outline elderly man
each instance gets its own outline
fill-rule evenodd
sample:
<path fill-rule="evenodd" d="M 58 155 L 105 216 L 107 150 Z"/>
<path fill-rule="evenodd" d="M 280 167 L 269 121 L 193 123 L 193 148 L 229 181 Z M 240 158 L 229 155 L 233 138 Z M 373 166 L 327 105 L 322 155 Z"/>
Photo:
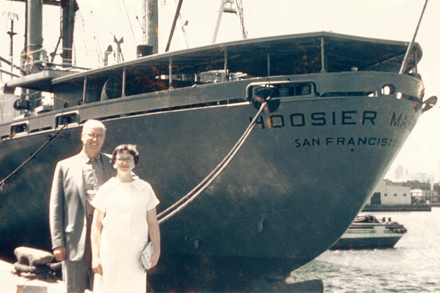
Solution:
<path fill-rule="evenodd" d="M 99 187 L 114 175 L 114 170 L 107 156 L 100 152 L 105 140 L 106 128 L 99 120 L 89 120 L 84 124 L 81 136 L 81 140 L 83 144 L 82 150 L 79 154 L 61 161 L 56 166 L 50 198 L 50 226 L 53 252 L 57 261 L 63 261 L 63 279 L 67 287 L 67 292 L 83 292 L 87 289 L 93 289 L 93 273 L 91 267 L 91 246 L 90 235 L 92 219 L 94 210 L 90 203 Z"/>

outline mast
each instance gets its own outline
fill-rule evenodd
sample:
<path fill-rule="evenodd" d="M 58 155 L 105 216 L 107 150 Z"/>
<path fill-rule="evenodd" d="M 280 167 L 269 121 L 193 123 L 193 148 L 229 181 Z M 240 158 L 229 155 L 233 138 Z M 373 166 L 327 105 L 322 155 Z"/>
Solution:
<path fill-rule="evenodd" d="M 14 36 L 18 33 L 14 32 L 14 18 L 18 20 L 18 15 L 14 13 L 9 13 L 9 15 L 11 22 L 11 30 L 6 33 L 10 36 L 10 57 L 11 75 L 13 72 L 13 62 L 14 64 L 13 55 L 13 40 Z"/>
<path fill-rule="evenodd" d="M 143 5 L 145 13 L 143 17 L 144 31 L 144 42 L 148 45 L 153 46 L 153 53 L 158 53 L 158 0 L 144 0 Z"/>
<path fill-rule="evenodd" d="M 75 0 L 61 0 L 62 18 L 62 24 L 61 22 L 62 30 L 61 28 L 62 34 L 62 60 L 63 66 L 72 66 L 72 59 L 73 53 L 72 55 L 73 42 L 74 22 L 75 12 L 78 8 Z"/>
<path fill-rule="evenodd" d="M 26 51 L 28 58 L 35 60 L 39 59 L 35 51 L 41 50 L 43 41 L 42 32 L 42 24 L 43 4 L 43 0 L 27 0 L 27 20 L 26 29 L 27 27 Z"/>
<path fill-rule="evenodd" d="M 26 44 L 25 46 L 26 54 L 25 58 L 27 67 L 25 71 L 29 74 L 34 73 L 39 71 L 39 67 L 36 63 L 40 58 L 43 41 L 43 37 L 42 33 L 43 29 L 42 21 L 43 11 L 43 0 L 26 0 Z M 32 112 L 35 108 L 41 104 L 41 93 L 34 90 L 26 89 L 21 95 L 18 103 L 13 107 L 17 110 L 21 110 L 24 115 L 29 115 L 28 111 Z"/>

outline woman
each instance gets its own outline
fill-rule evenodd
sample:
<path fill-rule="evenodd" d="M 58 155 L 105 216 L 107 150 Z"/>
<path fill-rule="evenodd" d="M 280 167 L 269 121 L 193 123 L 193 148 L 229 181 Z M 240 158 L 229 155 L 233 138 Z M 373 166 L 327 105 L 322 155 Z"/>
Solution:
<path fill-rule="evenodd" d="M 140 255 L 150 236 L 154 249 L 151 268 L 157 264 L 160 254 L 160 233 L 156 213 L 156 207 L 159 201 L 151 187 L 147 182 L 133 176 L 132 170 L 139 161 L 139 154 L 134 145 L 123 144 L 117 147 L 113 152 L 111 162 L 117 170 L 117 175 L 105 183 L 98 191 L 92 203 L 95 208 L 91 232 L 92 250 L 92 268 L 95 273 L 94 292 L 146 292 L 146 273 L 139 260 Z"/>

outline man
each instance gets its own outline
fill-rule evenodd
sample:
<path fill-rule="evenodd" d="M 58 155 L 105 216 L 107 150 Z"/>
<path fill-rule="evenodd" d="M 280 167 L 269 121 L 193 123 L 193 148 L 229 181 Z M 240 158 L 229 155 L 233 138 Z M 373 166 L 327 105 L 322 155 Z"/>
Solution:
<path fill-rule="evenodd" d="M 93 214 L 94 210 L 90 203 L 99 187 L 114 175 L 114 170 L 107 156 L 100 152 L 105 140 L 106 128 L 102 123 L 96 120 L 89 120 L 84 124 L 81 136 L 81 140 L 83 144 L 82 151 L 78 154 L 59 162 L 56 166 L 50 198 L 50 226 L 53 252 L 56 259 L 63 262 L 63 279 L 67 288 L 67 292 L 83 292 L 87 289 L 93 289 L 93 273 L 91 269 L 91 248 L 90 233 Z"/>

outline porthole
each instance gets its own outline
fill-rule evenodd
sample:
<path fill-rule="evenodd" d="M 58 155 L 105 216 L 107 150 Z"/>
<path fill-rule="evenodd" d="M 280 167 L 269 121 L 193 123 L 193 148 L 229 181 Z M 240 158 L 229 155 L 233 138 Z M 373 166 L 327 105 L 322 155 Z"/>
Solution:
<path fill-rule="evenodd" d="M 384 95 L 393 95 L 395 92 L 396 91 L 395 86 L 391 85 L 386 85 L 381 88 L 381 94 Z"/>

